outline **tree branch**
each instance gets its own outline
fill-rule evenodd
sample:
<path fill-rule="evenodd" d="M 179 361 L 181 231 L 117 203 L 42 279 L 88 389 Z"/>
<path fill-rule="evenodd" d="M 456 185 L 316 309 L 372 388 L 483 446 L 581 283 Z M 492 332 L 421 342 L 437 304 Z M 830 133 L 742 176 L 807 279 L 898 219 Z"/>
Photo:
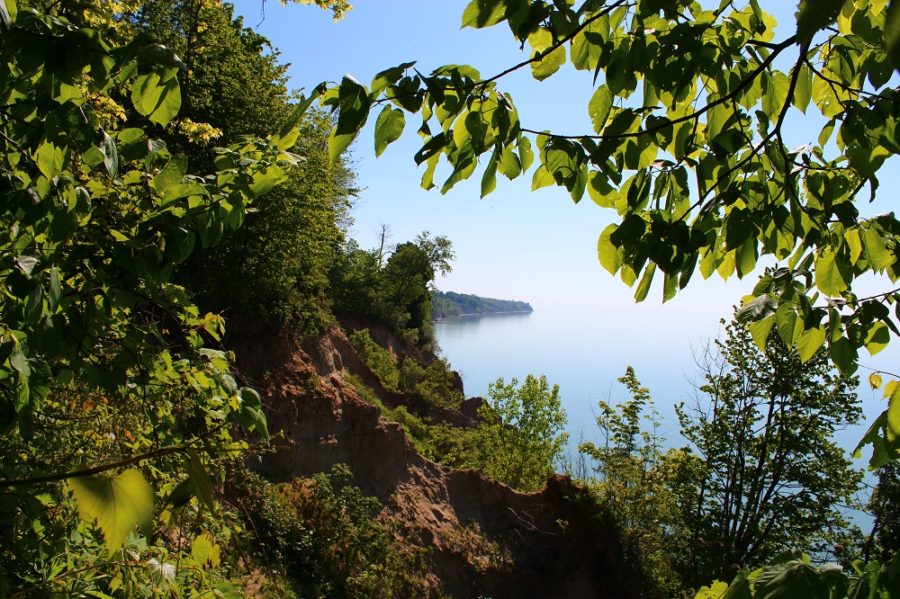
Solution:
<path fill-rule="evenodd" d="M 780 53 L 797 41 L 797 36 L 793 35 L 777 45 L 770 55 L 729 93 L 716 99 L 690 114 L 670 120 L 665 123 L 634 132 L 605 136 L 601 134 L 595 135 L 569 135 L 553 134 L 526 128 L 520 129 L 524 132 L 546 136 L 551 138 L 575 140 L 582 139 L 592 139 L 604 141 L 640 137 L 680 123 L 697 119 L 710 110 L 722 104 L 729 102 L 745 89 L 761 74 L 766 70 Z"/>

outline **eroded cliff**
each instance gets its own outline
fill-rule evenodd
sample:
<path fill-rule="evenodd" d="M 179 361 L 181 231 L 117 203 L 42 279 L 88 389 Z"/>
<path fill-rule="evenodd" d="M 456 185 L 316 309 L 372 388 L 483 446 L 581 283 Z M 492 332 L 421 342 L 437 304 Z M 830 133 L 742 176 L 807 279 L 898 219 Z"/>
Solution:
<path fill-rule="evenodd" d="M 564 477 L 552 477 L 541 491 L 530 494 L 519 493 L 472 470 L 451 470 L 419 456 L 399 425 L 382 417 L 378 408 L 364 400 L 342 376 L 349 371 L 379 393 L 384 403 L 403 401 L 402 396 L 384 389 L 356 352 L 341 328 L 335 326 L 313 341 L 302 344 L 288 335 L 260 327 L 232 326 L 232 342 L 242 373 L 262 391 L 272 433 L 278 433 L 275 451 L 253 466 L 277 481 L 329 470 L 334 464 L 349 464 L 362 491 L 378 497 L 385 506 L 380 518 L 392 521 L 405 542 L 424 549 L 433 587 L 453 597 L 637 597 L 633 563 L 626 559 L 613 520 L 591 500 L 587 492 Z M 404 351 L 394 338 L 385 344 L 394 351 Z"/>

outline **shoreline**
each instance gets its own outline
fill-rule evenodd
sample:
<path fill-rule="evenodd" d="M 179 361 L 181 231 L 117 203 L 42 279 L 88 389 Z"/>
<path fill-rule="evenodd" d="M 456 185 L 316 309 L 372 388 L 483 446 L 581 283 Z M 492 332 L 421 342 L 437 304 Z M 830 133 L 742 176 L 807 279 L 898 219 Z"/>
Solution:
<path fill-rule="evenodd" d="M 534 312 L 533 308 L 532 310 L 519 310 L 513 311 L 491 312 L 481 312 L 463 313 L 451 316 L 440 318 L 435 318 L 431 319 L 431 322 L 439 322 L 459 318 L 479 316 L 509 315 L 514 314 L 530 314 Z"/>

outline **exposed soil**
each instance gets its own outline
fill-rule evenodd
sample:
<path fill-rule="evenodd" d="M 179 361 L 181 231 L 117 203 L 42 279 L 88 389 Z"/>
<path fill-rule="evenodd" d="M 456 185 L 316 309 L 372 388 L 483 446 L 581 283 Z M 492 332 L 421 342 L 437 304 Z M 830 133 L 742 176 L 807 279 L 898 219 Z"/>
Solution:
<path fill-rule="evenodd" d="M 445 593 L 453 597 L 532 598 L 639 597 L 635 565 L 627 559 L 612 519 L 592 502 L 587 492 L 563 476 L 552 477 L 539 493 L 521 494 L 474 471 L 453 471 L 422 457 L 413 449 L 400 426 L 381 417 L 378 408 L 365 401 L 341 378 L 344 369 L 363 379 L 388 405 L 404 400 L 401 395 L 388 393 L 360 359 L 341 328 L 335 326 L 314 341 L 302 344 L 284 333 L 233 323 L 230 327 L 233 348 L 242 374 L 262 392 L 271 431 L 283 433 L 275 452 L 253 466 L 277 481 L 330 470 L 335 464 L 348 464 L 363 492 L 378 497 L 385 506 L 382 517 L 397 522 L 405 542 L 427 549 L 430 574 Z M 410 355 L 401 342 L 382 329 L 372 334 L 374 339 L 397 354 Z M 344 321 L 351 328 L 362 323 Z"/>

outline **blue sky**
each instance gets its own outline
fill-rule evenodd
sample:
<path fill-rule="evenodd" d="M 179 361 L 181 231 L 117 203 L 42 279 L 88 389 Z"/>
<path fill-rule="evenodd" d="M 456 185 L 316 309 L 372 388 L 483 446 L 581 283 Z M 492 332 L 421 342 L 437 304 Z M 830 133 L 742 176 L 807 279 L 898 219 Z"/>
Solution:
<path fill-rule="evenodd" d="M 422 171 L 411 158 L 420 145 L 413 118 L 408 118 L 406 135 L 375 160 L 372 130 L 374 115 L 351 150 L 361 192 L 354 213 L 355 224 L 351 233 L 363 247 L 375 247 L 381 223 L 391 225 L 394 243 L 407 241 L 423 230 L 451 238 L 457 254 L 453 272 L 438 284 L 441 289 L 530 301 L 536 307 L 610 313 L 664 333 L 667 322 L 690 323 L 698 332 L 698 338 L 717 335 L 719 318 L 730 314 L 730 307 L 752 288 L 756 278 L 702 281 L 698 274 L 690 288 L 663 306 L 657 289 L 643 304 L 635 305 L 631 289 L 607 274 L 596 260 L 596 238 L 615 215 L 586 199 L 575 205 L 563 189 L 549 188 L 530 192 L 530 175 L 512 182 L 499 176 L 497 191 L 480 201 L 478 173 L 445 195 L 418 187 Z M 367 84 L 379 70 L 414 59 L 423 73 L 447 63 L 471 64 L 489 76 L 526 58 L 504 25 L 484 30 L 460 29 L 460 17 L 467 0 L 358 0 L 343 21 L 333 23 L 329 13 L 305 6 L 282 6 L 273 0 L 238 0 L 235 5 L 247 24 L 269 38 L 291 65 L 289 75 L 293 89 L 310 88 L 322 81 L 338 81 L 346 73 Z M 526 68 L 503 80 L 501 88 L 511 93 L 524 123 L 531 128 L 573 133 L 591 130 L 586 105 L 593 89 L 590 75 L 565 68 L 544 82 L 535 82 Z M 786 138 L 790 146 L 816 140 L 821 121 L 793 112 Z M 794 2 L 768 0 L 760 3 L 779 20 L 780 34 L 788 35 L 793 27 Z M 881 190 L 891 189 L 891 178 L 884 177 Z"/>

